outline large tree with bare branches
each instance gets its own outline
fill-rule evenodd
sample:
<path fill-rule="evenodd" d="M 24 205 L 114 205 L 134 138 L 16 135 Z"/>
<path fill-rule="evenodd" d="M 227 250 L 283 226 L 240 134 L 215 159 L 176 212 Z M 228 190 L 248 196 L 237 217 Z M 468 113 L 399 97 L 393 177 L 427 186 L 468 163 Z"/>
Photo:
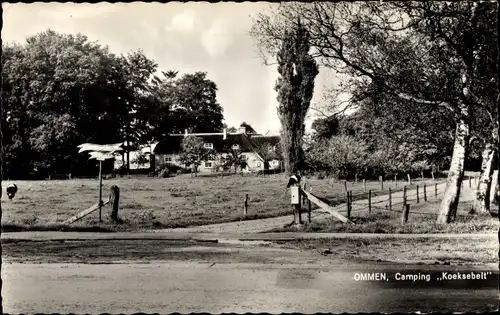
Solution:
<path fill-rule="evenodd" d="M 251 33 L 256 38 L 264 56 L 273 53 L 287 26 L 293 25 L 299 15 L 310 35 L 310 43 L 314 50 L 314 56 L 320 60 L 322 65 L 332 69 L 341 77 L 345 77 L 343 84 L 346 91 L 356 91 L 361 87 L 376 84 L 386 93 L 432 110 L 443 107 L 453 115 L 455 123 L 455 141 L 445 194 L 441 204 L 437 221 L 441 223 L 451 222 L 455 219 L 469 142 L 471 122 L 475 112 L 486 108 L 493 109 L 484 91 L 488 89 L 483 83 L 496 84 L 496 77 L 481 66 L 491 61 L 490 54 L 496 56 L 496 4 L 484 2 L 395 2 L 337 3 L 316 2 L 312 3 L 284 3 L 272 12 L 258 15 Z M 364 94 L 357 94 L 354 101 L 364 98 Z"/>

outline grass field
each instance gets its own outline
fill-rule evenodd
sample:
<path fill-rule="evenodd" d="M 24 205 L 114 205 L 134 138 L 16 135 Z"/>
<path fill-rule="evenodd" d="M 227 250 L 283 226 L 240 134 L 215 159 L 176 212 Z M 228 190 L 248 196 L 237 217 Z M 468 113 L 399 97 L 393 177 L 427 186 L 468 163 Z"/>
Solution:
<path fill-rule="evenodd" d="M 116 226 L 109 220 L 110 210 L 108 206 L 103 208 L 103 224 L 98 223 L 98 210 L 74 224 L 72 229 L 92 228 L 103 230 L 139 230 L 143 229 L 181 227 L 272 217 L 291 214 L 290 196 L 285 187 L 288 180 L 283 174 L 260 176 L 247 175 L 245 176 L 235 175 L 220 177 L 195 177 L 187 174 L 169 178 L 152 178 L 148 177 L 118 178 L 103 181 L 103 199 L 107 200 L 111 185 L 117 185 L 120 189 L 120 206 L 119 215 L 125 223 Z M 35 181 L 16 181 L 19 190 L 14 199 L 10 201 L 4 193 L 2 199 L 2 226 L 4 230 L 27 229 L 61 229 L 60 225 L 63 221 L 96 203 L 98 198 L 98 179 L 75 179 L 69 180 Z M 333 205 L 345 202 L 345 191 L 344 182 L 326 179 L 322 180 L 310 178 L 307 182 L 315 194 L 329 199 Z M 389 187 L 394 191 L 401 190 L 404 182 L 385 182 L 383 192 L 378 182 L 366 182 L 366 190 L 373 190 L 373 195 L 386 194 Z M 353 191 L 354 199 L 364 197 L 360 195 L 364 190 L 362 182 L 347 182 L 347 189 Z M 245 193 L 249 198 L 248 214 L 246 218 L 243 213 Z M 1 186 L 6 187 L 10 182 L 4 181 Z"/>

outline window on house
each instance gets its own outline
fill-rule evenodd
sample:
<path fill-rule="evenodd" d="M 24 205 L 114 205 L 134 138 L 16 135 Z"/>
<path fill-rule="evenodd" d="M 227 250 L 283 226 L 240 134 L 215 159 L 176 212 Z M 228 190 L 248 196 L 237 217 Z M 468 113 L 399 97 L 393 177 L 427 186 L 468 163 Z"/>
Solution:
<path fill-rule="evenodd" d="M 205 162 L 205 167 L 207 168 L 211 168 L 213 166 L 212 163 L 213 162 Z"/>
<path fill-rule="evenodd" d="M 213 149 L 213 144 L 211 143 L 204 143 L 204 148 L 211 149 Z"/>
<path fill-rule="evenodd" d="M 257 162 L 256 165 L 257 167 L 261 167 L 261 162 Z"/>
<path fill-rule="evenodd" d="M 232 147 L 233 150 L 238 150 L 240 148 L 238 144 L 234 144 Z"/>
<path fill-rule="evenodd" d="M 172 162 L 172 157 L 166 157 L 165 160 L 167 162 Z"/>

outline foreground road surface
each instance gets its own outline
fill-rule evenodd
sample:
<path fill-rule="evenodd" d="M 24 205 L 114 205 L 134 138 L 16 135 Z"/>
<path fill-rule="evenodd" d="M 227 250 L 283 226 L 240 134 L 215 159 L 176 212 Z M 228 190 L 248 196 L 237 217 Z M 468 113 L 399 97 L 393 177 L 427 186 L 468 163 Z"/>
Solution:
<path fill-rule="evenodd" d="M 472 267 L 435 265 L 414 265 L 344 260 L 307 251 L 275 248 L 271 247 L 211 244 L 196 244 L 191 246 L 181 243 L 152 243 L 156 249 L 149 254 L 139 250 L 142 243 L 123 243 L 107 246 L 97 243 L 88 248 L 78 243 L 39 243 L 33 251 L 21 243 L 5 248 L 2 267 L 2 281 L 3 311 L 7 313 L 143 313 L 202 312 L 216 313 L 229 312 L 267 312 L 271 313 L 292 312 L 306 313 L 325 312 L 421 312 L 490 311 L 498 308 L 498 274 L 485 274 L 486 280 L 438 280 L 445 271 L 451 275 L 459 271 L 469 274 Z M 396 281 L 396 273 L 424 276 L 418 281 Z M 379 272 L 380 281 L 361 281 L 366 273 Z M 475 266 L 474 273 L 489 271 Z M 428 282 L 424 279 L 427 274 L 432 278 Z"/>

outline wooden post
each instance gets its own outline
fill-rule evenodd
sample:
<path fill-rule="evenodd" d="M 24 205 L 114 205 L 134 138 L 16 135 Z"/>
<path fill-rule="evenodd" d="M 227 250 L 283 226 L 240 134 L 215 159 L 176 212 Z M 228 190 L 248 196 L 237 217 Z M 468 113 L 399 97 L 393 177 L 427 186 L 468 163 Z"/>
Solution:
<path fill-rule="evenodd" d="M 389 189 L 389 210 L 392 211 L 392 194 L 390 186 Z"/>
<path fill-rule="evenodd" d="M 379 180 L 381 185 L 381 190 L 383 190 L 383 176 L 379 176 Z"/>
<path fill-rule="evenodd" d="M 427 194 L 426 189 L 426 185 L 425 183 L 423 189 L 424 187 L 424 201 L 427 202 Z"/>
<path fill-rule="evenodd" d="M 368 208 L 370 214 L 372 209 L 371 198 L 371 190 L 369 190 L 368 195 Z"/>
<path fill-rule="evenodd" d="M 248 194 L 245 194 L 244 205 L 244 215 L 246 218 L 248 211 Z"/>
<path fill-rule="evenodd" d="M 365 194 L 366 192 L 366 179 L 363 179 L 363 184 Z"/>
<path fill-rule="evenodd" d="M 303 223 L 301 215 L 301 204 L 299 203 L 300 204 L 296 204 L 295 207 L 296 211 L 298 215 L 299 220 L 299 224 L 302 225 Z"/>
<path fill-rule="evenodd" d="M 403 189 L 403 206 L 404 208 L 407 202 L 407 186 L 404 186 Z"/>
<path fill-rule="evenodd" d="M 311 223 L 311 219 L 312 207 L 311 200 L 308 199 L 308 222 Z M 312 190 L 312 188 L 310 188 L 310 193 Z"/>
<path fill-rule="evenodd" d="M 119 222 L 118 215 L 119 206 L 120 192 L 120 191 L 117 185 L 112 185 L 110 189 L 109 204 L 110 202 L 111 212 L 111 217 L 113 221 L 117 223 Z"/>
<path fill-rule="evenodd" d="M 416 200 L 418 204 L 419 202 L 419 185 L 417 185 L 416 188 Z"/>
<path fill-rule="evenodd" d="M 348 205 L 347 218 L 349 219 L 351 218 L 352 202 L 352 191 L 348 192 Z"/>
<path fill-rule="evenodd" d="M 437 187 L 437 183 L 436 183 L 434 188 L 435 192 L 435 197 L 437 197 L 438 193 Z"/>
<path fill-rule="evenodd" d="M 349 211 L 350 195 L 348 191 L 346 194 L 346 207 L 348 214 L 350 210 Z"/>
<path fill-rule="evenodd" d="M 411 182 L 411 178 L 410 174 L 407 174 L 408 180 L 408 185 L 409 185 L 413 184 Z"/>
<path fill-rule="evenodd" d="M 305 205 L 306 201 L 306 197 L 301 194 L 302 205 Z M 306 191 L 307 187 L 307 183 L 304 183 L 303 186 L 303 190 Z"/>
<path fill-rule="evenodd" d="M 472 186 L 471 178 L 469 175 L 469 188 L 473 187 Z"/>
<path fill-rule="evenodd" d="M 403 225 L 408 222 L 408 218 L 410 209 L 410 204 L 405 204 L 403 210 L 401 220 L 402 225 Z"/>
<path fill-rule="evenodd" d="M 102 160 L 100 160 L 99 163 L 99 199 L 98 203 L 99 207 L 99 222 L 102 222 L 102 203 L 103 205 L 102 196 Z"/>

